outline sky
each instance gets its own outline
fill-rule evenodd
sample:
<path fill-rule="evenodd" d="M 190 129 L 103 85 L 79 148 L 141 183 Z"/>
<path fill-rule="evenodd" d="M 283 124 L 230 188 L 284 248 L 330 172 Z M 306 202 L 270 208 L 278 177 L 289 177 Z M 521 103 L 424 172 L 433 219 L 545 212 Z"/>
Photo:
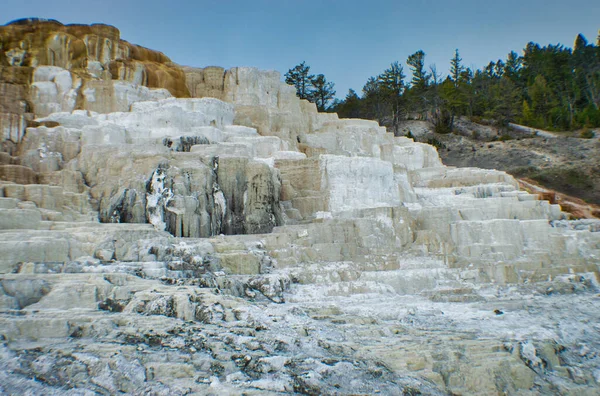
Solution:
<path fill-rule="evenodd" d="M 198 67 L 213 66 L 251 66 L 283 73 L 303 61 L 311 67 L 311 73 L 324 74 L 328 81 L 334 82 L 338 97 L 343 98 L 351 87 L 359 93 L 369 77 L 381 74 L 393 61 L 401 61 L 406 74 L 410 74 L 406 61 L 409 55 L 419 50 L 426 52 L 425 65 L 436 65 L 438 72 L 447 74 L 454 50 L 458 49 L 465 66 L 480 69 L 492 60 L 504 59 L 511 50 L 520 52 L 530 40 L 544 45 L 560 43 L 572 48 L 576 34 L 581 33 L 591 42 L 595 42 L 600 28 L 600 0 L 508 0 L 496 1 L 474 0 L 372 0 L 368 1 L 348 0 L 214 0 L 1 0 L 0 24 L 27 17 L 53 18 L 63 23 L 105 23 L 119 28 L 123 39 L 164 53 L 178 64 Z"/>

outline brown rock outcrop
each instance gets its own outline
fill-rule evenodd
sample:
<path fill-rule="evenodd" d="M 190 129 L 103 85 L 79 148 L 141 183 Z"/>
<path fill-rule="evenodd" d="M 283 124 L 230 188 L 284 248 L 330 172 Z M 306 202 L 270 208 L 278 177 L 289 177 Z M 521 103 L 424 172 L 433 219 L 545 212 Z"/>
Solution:
<path fill-rule="evenodd" d="M 185 72 L 162 53 L 132 44 L 120 39 L 120 31 L 112 26 L 102 24 L 82 25 L 64 25 L 57 21 L 36 19 L 21 19 L 0 27 L 0 39 L 2 56 L 0 60 L 0 65 L 18 67 L 56 66 L 72 71 L 84 80 L 105 79 L 118 79 L 130 81 L 152 88 L 165 88 L 177 97 L 190 97 L 185 81 Z"/>
<path fill-rule="evenodd" d="M 29 86 L 30 86 L 34 69 L 30 67 L 13 67 L 5 66 L 6 62 L 0 57 L 0 131 L 2 131 L 2 143 L 1 147 L 3 151 L 10 153 L 14 152 L 16 145 L 20 140 L 25 129 L 26 120 L 32 118 L 27 115 L 31 110 L 29 98 Z M 0 53 L 4 55 L 1 49 L 4 42 L 0 42 Z"/>
<path fill-rule="evenodd" d="M 528 178 L 521 179 L 517 179 L 521 188 L 533 194 L 536 194 L 542 200 L 546 200 L 553 204 L 560 204 L 563 211 L 571 214 L 571 216 L 577 219 L 591 219 L 600 218 L 600 206 L 598 205 L 587 203 L 581 199 L 546 188 L 533 180 Z"/>
<path fill-rule="evenodd" d="M 203 68 L 186 67 L 188 66 L 182 68 L 185 71 L 187 87 L 192 97 L 213 97 L 222 100 L 225 95 L 224 91 L 225 77 L 225 69 L 221 67 L 211 66 Z"/>
<path fill-rule="evenodd" d="M 37 183 L 37 173 L 31 169 L 31 168 L 19 165 L 0 165 L 0 180 L 8 181 L 19 184 L 33 184 Z"/>

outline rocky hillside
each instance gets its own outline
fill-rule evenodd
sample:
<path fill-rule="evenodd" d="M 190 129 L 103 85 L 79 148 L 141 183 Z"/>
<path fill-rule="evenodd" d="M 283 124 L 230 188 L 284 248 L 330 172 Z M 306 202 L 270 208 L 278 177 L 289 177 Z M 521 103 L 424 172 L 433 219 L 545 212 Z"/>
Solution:
<path fill-rule="evenodd" d="M 505 171 L 518 178 L 528 178 L 538 183 L 546 189 L 581 199 L 593 205 L 600 205 L 600 130 L 595 132 L 595 136 L 591 138 L 582 138 L 578 132 L 554 132 L 536 131 L 525 128 L 513 128 L 500 130 L 494 127 L 477 124 L 464 119 L 458 121 L 455 133 L 446 135 L 434 134 L 430 125 L 426 122 L 412 121 L 406 122 L 401 128 L 404 134 L 411 130 L 418 141 L 430 142 L 436 145 L 445 165 L 464 167 L 471 166 L 488 169 L 497 169 Z"/>
<path fill-rule="evenodd" d="M 600 221 L 570 221 L 560 207 L 520 189 L 516 179 L 502 171 L 444 166 L 434 146 L 395 136 L 374 122 L 317 112 L 315 105 L 296 98 L 295 89 L 282 83 L 280 73 L 249 68 L 182 68 L 161 58 L 131 58 L 140 68 L 176 70 L 178 83 L 152 84 L 112 72 L 111 64 L 122 56 L 97 57 L 91 44 L 95 27 L 68 27 L 55 22 L 24 20 L 0 29 L 22 39 L 1 39 L 6 62 L 2 69 L 2 89 L 15 95 L 2 97 L 3 135 L 0 170 L 0 394 L 102 394 L 206 395 L 354 394 L 414 395 L 419 394 L 597 394 L 600 387 L 599 287 Z M 76 62 L 47 65 L 48 48 L 60 49 Z M 90 74 L 90 61 L 105 72 L 100 77 Z M 26 52 L 16 65 L 12 54 Z M 47 46 L 59 37 L 60 48 Z"/>

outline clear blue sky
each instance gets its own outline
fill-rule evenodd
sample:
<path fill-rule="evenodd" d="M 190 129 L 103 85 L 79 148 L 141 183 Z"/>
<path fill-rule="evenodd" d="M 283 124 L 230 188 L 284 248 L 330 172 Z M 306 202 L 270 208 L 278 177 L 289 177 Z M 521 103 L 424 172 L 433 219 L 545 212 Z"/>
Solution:
<path fill-rule="evenodd" d="M 274 69 L 284 73 L 304 59 L 314 73 L 321 73 L 336 84 L 337 96 L 344 97 L 350 87 L 359 93 L 367 79 L 380 73 L 394 61 L 400 61 L 409 75 L 405 61 L 410 54 L 420 49 L 426 52 L 426 65 L 436 64 L 438 71 L 446 73 L 455 48 L 459 49 L 465 65 L 480 68 L 491 60 L 504 59 L 511 50 L 521 51 L 530 40 L 541 44 L 560 43 L 571 47 L 577 33 L 583 33 L 590 42 L 595 42 L 600 28 L 600 0 L 508 0 L 496 1 L 474 0 L 372 0 L 368 1 L 348 0 L 213 0 L 1 0 L 0 25 L 23 17 L 39 17 L 56 19 L 63 23 L 106 23 L 120 28 L 122 39 L 163 52 L 176 63 L 193 66 L 255 66 L 262 69 Z"/>

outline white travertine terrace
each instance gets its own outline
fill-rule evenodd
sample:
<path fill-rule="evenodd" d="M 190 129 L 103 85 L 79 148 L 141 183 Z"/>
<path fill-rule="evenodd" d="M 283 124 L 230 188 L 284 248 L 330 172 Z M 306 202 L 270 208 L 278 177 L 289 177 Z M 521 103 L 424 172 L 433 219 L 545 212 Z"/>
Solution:
<path fill-rule="evenodd" d="M 566 394 L 595 394 L 600 383 L 598 313 L 593 304 L 600 258 L 600 233 L 595 223 L 569 227 L 560 208 L 518 189 L 516 181 L 503 171 L 444 167 L 434 147 L 391 134 L 374 122 L 318 113 L 314 105 L 296 98 L 294 89 L 280 82 L 280 74 L 249 68 L 186 69 L 190 91 L 203 98 L 177 99 L 166 92 L 115 79 L 107 90 L 87 85 L 84 104 L 75 103 L 79 82 L 68 70 L 46 65 L 35 69 L 32 104 L 41 126 L 28 128 L 18 119 L 2 135 L 17 145 L 18 164 L 5 164 L 0 183 L 0 334 L 7 345 L 0 352 L 7 371 L 0 373 L 0 386 L 50 394 L 67 382 L 18 380 L 15 357 L 21 342 L 33 342 L 45 351 L 20 372 L 49 377 L 41 361 L 60 362 L 69 378 L 76 378 L 76 364 L 84 364 L 94 389 L 80 382 L 76 387 L 102 393 L 135 392 L 178 393 L 183 389 L 198 393 L 235 394 L 250 390 L 257 393 L 359 393 L 407 394 L 412 389 L 434 394 L 531 394 L 555 391 Z M 81 348 L 64 363 L 57 353 L 66 353 L 66 339 Z M 571 311 L 567 298 L 579 307 Z"/>

